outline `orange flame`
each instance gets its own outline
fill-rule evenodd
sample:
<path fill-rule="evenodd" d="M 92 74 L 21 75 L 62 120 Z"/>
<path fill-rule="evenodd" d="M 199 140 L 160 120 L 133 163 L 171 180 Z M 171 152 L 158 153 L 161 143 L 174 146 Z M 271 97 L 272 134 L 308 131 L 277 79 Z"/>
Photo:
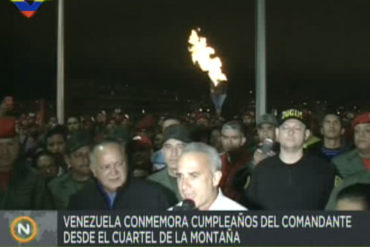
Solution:
<path fill-rule="evenodd" d="M 222 72 L 221 67 L 222 69 L 222 63 L 220 58 L 215 56 L 215 50 L 211 47 L 207 46 L 207 42 L 206 38 L 198 35 L 197 31 L 192 29 L 188 42 L 190 44 L 188 49 L 191 54 L 193 63 L 196 64 L 197 62 L 202 71 L 208 72 L 209 77 L 216 87 L 221 81 L 227 81 L 226 75 Z"/>

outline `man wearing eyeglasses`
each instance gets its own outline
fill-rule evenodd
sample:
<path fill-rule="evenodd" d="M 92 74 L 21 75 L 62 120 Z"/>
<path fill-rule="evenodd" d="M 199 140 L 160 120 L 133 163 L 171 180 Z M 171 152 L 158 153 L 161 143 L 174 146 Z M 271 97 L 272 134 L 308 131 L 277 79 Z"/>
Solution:
<path fill-rule="evenodd" d="M 87 186 L 82 190 L 71 197 L 68 209 L 78 210 L 82 209 L 97 210 L 102 209 L 107 210 L 124 209 L 128 210 L 133 209 L 161 209 L 165 210 L 170 206 L 166 195 L 164 191 L 160 189 L 159 185 L 153 184 L 143 180 L 137 180 L 130 176 L 129 166 L 127 162 L 127 158 L 126 149 L 118 142 L 114 140 L 105 140 L 94 145 L 90 152 L 90 168 L 95 178 L 94 183 Z"/>
<path fill-rule="evenodd" d="M 290 109 L 282 112 L 279 125 L 276 129 L 276 135 L 277 139 L 280 144 L 280 151 L 278 155 L 264 159 L 255 169 L 252 175 L 250 185 L 247 189 L 247 199 L 249 208 L 271 210 L 318 210 L 324 208 L 334 184 L 334 179 L 335 171 L 334 166 L 323 159 L 303 152 L 303 146 L 310 133 L 303 112 L 295 109 Z"/>

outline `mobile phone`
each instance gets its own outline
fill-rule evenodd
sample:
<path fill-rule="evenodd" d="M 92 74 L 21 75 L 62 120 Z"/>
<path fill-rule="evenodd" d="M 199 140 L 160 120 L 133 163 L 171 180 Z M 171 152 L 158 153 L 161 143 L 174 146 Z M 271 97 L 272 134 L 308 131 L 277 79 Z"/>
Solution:
<path fill-rule="evenodd" d="M 267 154 L 272 150 L 273 146 L 273 140 L 269 138 L 267 138 L 263 141 L 262 148 L 261 146 L 262 153 L 266 155 Z"/>

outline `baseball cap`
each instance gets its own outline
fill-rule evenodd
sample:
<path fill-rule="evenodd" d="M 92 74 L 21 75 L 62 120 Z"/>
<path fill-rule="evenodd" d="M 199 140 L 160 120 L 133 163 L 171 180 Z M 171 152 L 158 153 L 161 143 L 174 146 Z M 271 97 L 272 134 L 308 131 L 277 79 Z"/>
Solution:
<path fill-rule="evenodd" d="M 107 135 L 108 138 L 117 140 L 121 142 L 128 142 L 130 138 L 131 134 L 129 129 L 127 127 L 123 126 L 119 126 L 110 131 Z"/>
<path fill-rule="evenodd" d="M 182 125 L 172 125 L 168 127 L 167 127 L 164 132 L 163 135 L 163 139 L 162 143 L 166 143 L 165 142 L 170 139 L 175 139 L 184 142 L 191 142 L 192 140 L 189 129 Z"/>
<path fill-rule="evenodd" d="M 354 120 L 352 124 L 353 129 L 356 125 L 363 123 L 370 123 L 370 112 L 366 112 L 364 113 L 363 113 L 357 116 Z"/>
<path fill-rule="evenodd" d="M 15 118 L 9 117 L 4 117 L 0 118 L 0 138 L 11 138 L 16 136 L 16 122 Z"/>
<path fill-rule="evenodd" d="M 68 153 L 71 153 L 84 146 L 90 146 L 92 143 L 92 139 L 90 135 L 86 132 L 82 131 L 81 132 L 77 132 L 70 135 L 70 136 L 67 140 L 67 149 Z"/>
<path fill-rule="evenodd" d="M 272 114 L 262 114 L 264 115 L 260 115 L 257 119 L 257 126 L 259 126 L 263 124 L 270 124 L 275 126 L 279 125 L 277 123 L 276 117 Z"/>
<path fill-rule="evenodd" d="M 152 148 L 153 146 L 152 142 L 147 136 L 139 135 L 132 138 L 134 147 L 139 148 Z"/>
<path fill-rule="evenodd" d="M 306 119 L 304 114 L 303 111 L 301 111 L 297 109 L 288 109 L 283 111 L 282 110 L 279 121 L 279 125 L 281 125 L 287 120 L 292 119 L 296 119 L 300 121 L 304 124 L 307 125 Z"/>

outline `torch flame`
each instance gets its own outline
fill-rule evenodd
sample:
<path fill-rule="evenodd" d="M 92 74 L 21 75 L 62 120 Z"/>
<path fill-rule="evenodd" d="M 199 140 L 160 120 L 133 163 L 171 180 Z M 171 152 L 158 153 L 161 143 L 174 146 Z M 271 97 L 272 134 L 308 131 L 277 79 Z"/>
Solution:
<path fill-rule="evenodd" d="M 198 36 L 198 32 L 192 29 L 188 42 L 190 45 L 188 49 L 191 54 L 193 63 L 196 64 L 197 62 L 202 71 L 208 72 L 209 77 L 216 87 L 221 81 L 227 81 L 226 75 L 222 72 L 221 67 L 222 69 L 222 64 L 221 60 L 218 56 L 211 57 L 215 55 L 215 50 L 211 47 L 207 46 L 207 42 L 205 37 Z"/>

